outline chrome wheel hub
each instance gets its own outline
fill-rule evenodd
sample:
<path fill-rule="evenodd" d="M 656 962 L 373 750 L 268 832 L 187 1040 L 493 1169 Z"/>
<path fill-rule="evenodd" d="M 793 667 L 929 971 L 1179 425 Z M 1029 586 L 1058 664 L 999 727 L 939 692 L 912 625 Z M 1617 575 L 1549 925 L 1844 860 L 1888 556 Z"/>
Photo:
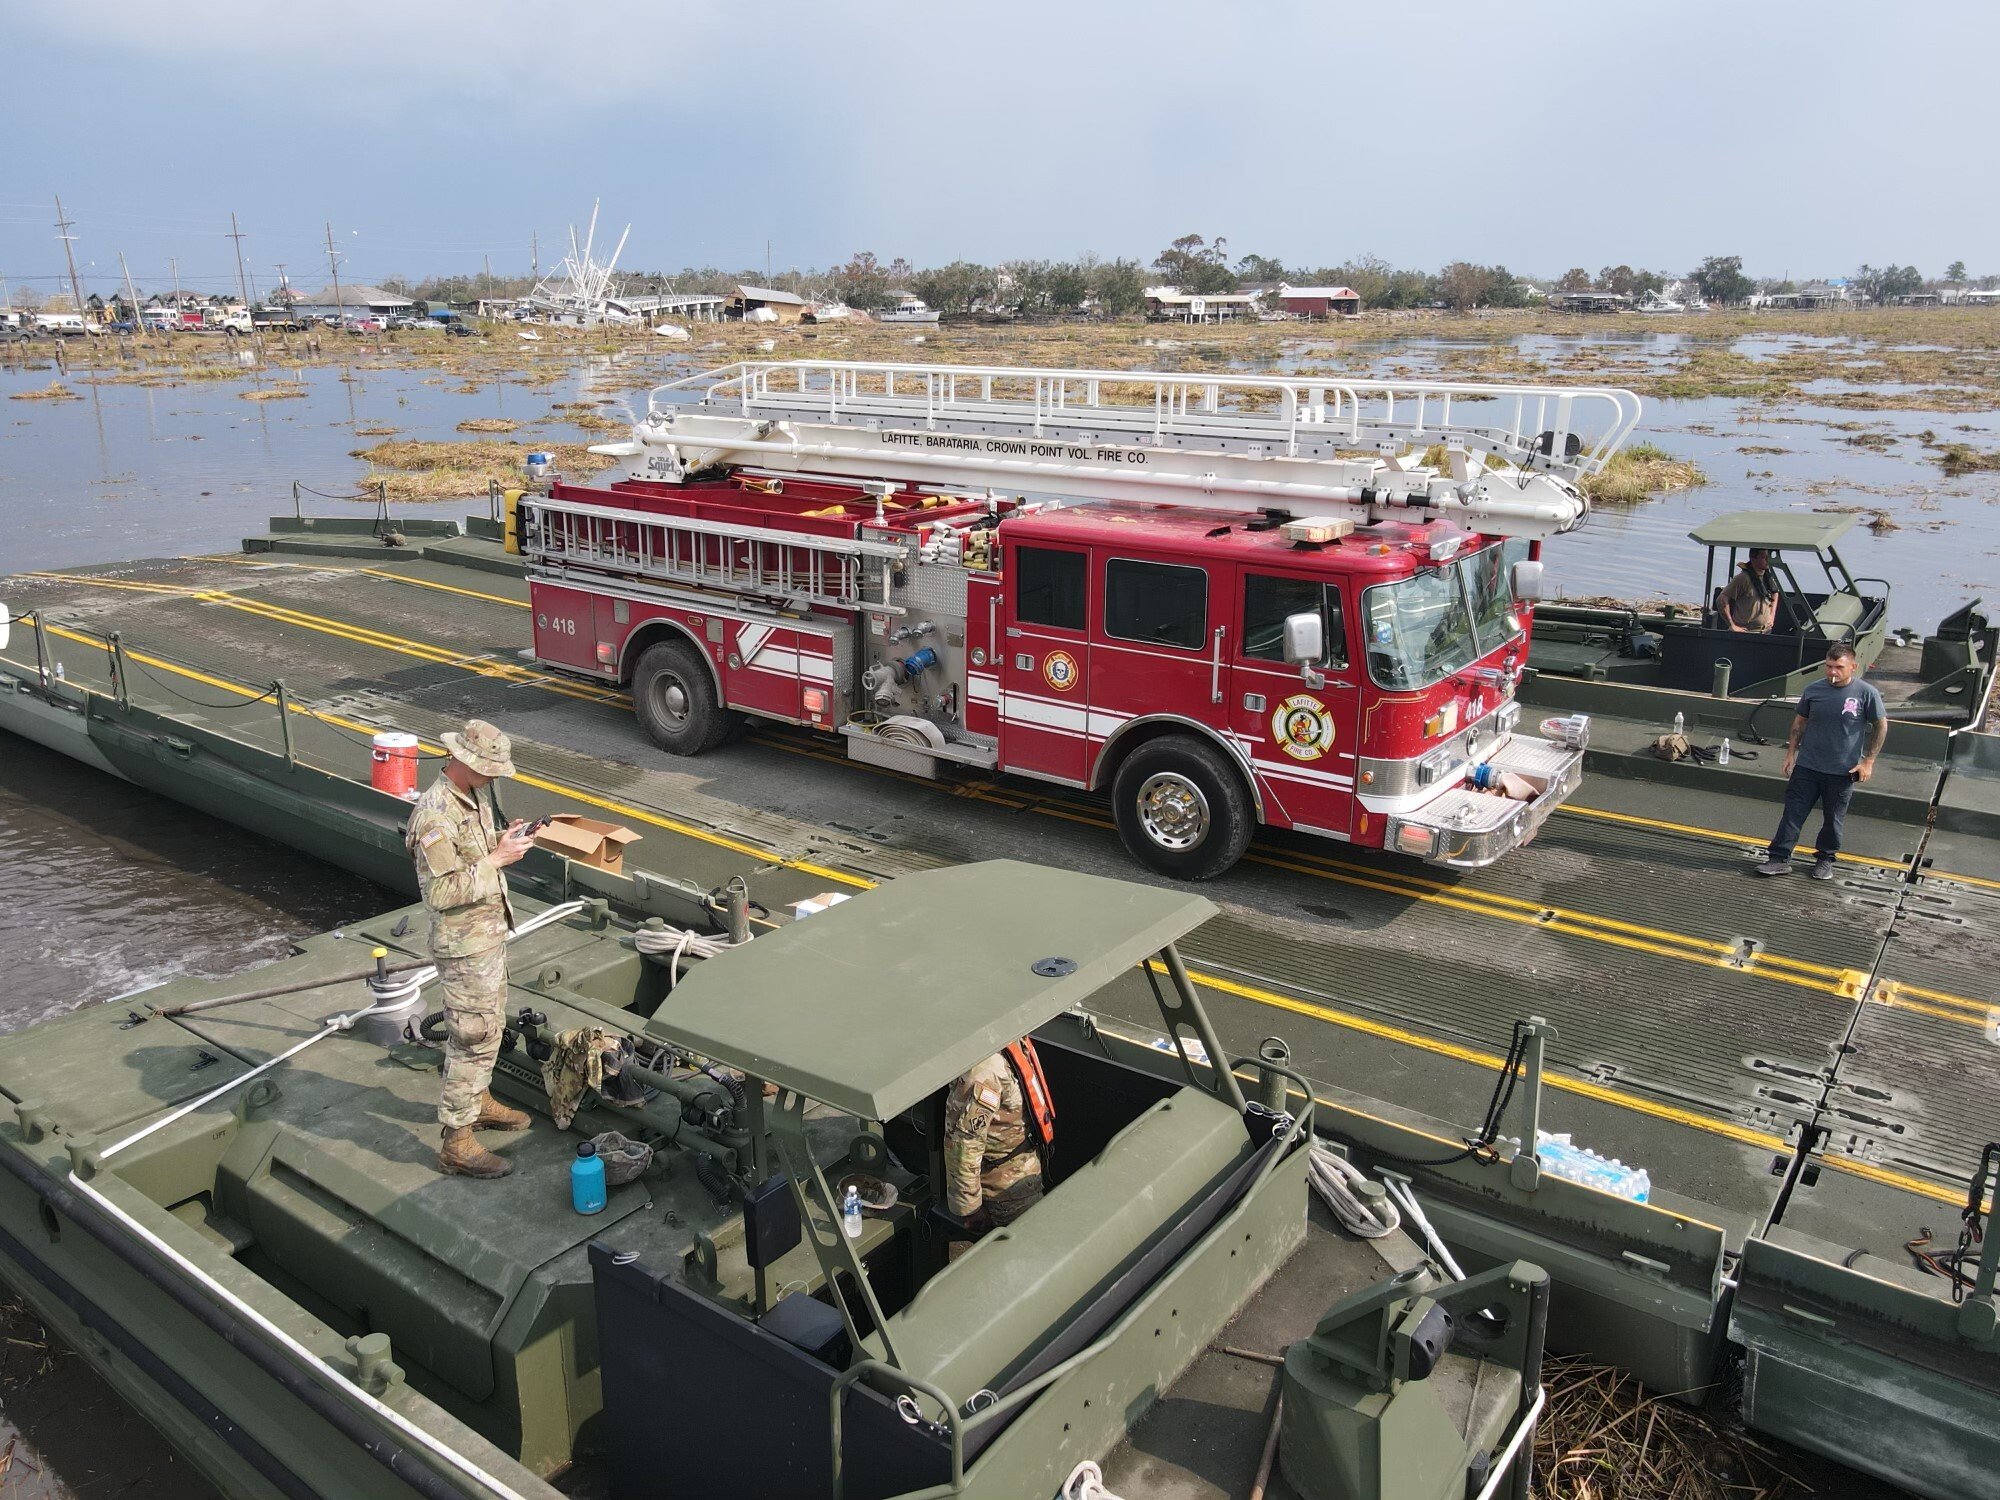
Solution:
<path fill-rule="evenodd" d="M 1198 846 L 1206 836 L 1211 822 L 1210 808 L 1201 789 L 1187 777 L 1175 772 L 1162 772 L 1149 777 L 1140 788 L 1137 797 L 1137 812 L 1147 837 L 1162 849 L 1182 851 Z"/>
<path fill-rule="evenodd" d="M 689 701 L 685 686 L 679 679 L 664 675 L 654 680 L 652 694 L 655 707 L 661 717 L 676 722 L 684 721 L 688 714 Z"/>

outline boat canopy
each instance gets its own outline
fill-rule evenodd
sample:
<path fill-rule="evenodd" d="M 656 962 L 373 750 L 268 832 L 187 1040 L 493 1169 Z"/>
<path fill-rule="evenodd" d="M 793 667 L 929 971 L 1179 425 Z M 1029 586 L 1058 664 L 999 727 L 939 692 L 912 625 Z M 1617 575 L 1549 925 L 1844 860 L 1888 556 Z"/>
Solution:
<path fill-rule="evenodd" d="M 1202 896 L 1008 861 L 991 861 L 904 876 L 700 964 L 679 982 L 645 1027 L 647 1033 L 864 1119 L 887 1121 L 942 1088 L 983 1059 L 1057 1016 L 1207 920 L 1217 908 Z"/>
<path fill-rule="evenodd" d="M 1742 511 L 1715 517 L 1689 533 L 1692 540 L 1709 547 L 1826 551 L 1850 530 L 1856 520 L 1852 514 L 1800 513 L 1785 511 Z"/>

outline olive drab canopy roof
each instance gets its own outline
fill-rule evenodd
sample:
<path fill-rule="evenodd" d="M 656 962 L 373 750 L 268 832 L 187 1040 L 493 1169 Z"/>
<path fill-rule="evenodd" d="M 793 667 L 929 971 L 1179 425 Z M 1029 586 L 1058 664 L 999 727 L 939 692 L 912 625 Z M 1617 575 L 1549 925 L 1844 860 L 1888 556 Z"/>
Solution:
<path fill-rule="evenodd" d="M 889 1120 L 1204 922 L 1217 908 L 1201 896 L 1009 861 L 991 861 L 905 876 L 697 965 L 674 989 L 646 1025 L 646 1032 L 867 1120 Z"/>
<path fill-rule="evenodd" d="M 1854 525 L 1855 517 L 1850 514 L 1801 513 L 1785 511 L 1743 511 L 1715 517 L 1689 533 L 1692 540 L 1709 547 L 1762 548 L 1774 550 L 1824 550 L 1832 546 Z"/>

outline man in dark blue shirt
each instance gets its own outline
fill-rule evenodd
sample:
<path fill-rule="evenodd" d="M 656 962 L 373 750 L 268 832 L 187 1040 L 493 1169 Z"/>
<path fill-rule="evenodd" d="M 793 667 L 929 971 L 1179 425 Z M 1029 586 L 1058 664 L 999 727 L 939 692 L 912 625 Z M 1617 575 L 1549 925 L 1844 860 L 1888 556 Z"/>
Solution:
<path fill-rule="evenodd" d="M 1816 843 L 1817 857 L 1812 873 L 1813 879 L 1832 880 L 1845 815 L 1856 784 L 1870 780 L 1889 725 L 1880 692 L 1857 676 L 1858 665 L 1852 646 L 1839 642 L 1828 649 L 1823 679 L 1807 686 L 1798 702 L 1783 763 L 1788 782 L 1782 818 L 1765 862 L 1754 869 L 1760 877 L 1789 874 L 1791 856 L 1805 820 L 1817 801 L 1824 817 Z"/>

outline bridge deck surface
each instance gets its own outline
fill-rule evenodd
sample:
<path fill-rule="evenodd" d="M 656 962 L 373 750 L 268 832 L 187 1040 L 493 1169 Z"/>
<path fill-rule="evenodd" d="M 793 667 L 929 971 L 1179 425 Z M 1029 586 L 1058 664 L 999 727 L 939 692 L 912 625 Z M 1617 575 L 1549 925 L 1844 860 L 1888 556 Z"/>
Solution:
<path fill-rule="evenodd" d="M 1489 870 L 1464 875 L 1301 836 L 1263 831 L 1238 869 L 1206 890 L 1225 910 L 1185 946 L 1228 1046 L 1246 1053 L 1271 1032 L 1286 1036 L 1303 1071 L 1337 1096 L 1454 1136 L 1479 1120 L 1514 1020 L 1537 1013 L 1557 1026 L 1542 1125 L 1651 1171 L 1659 1202 L 1687 1200 L 1740 1235 L 1769 1216 L 1803 1125 L 1826 1125 L 1829 1139 L 1788 1210 L 1808 1232 L 1837 1244 L 1896 1253 L 1912 1215 L 1947 1216 L 1986 1140 L 2000 1136 L 2000 1055 L 1990 1006 L 2000 965 L 2000 877 L 1993 839 L 1954 828 L 1933 834 L 1923 879 L 1906 883 L 1935 769 L 1920 761 L 1884 765 L 1878 799 L 1858 801 L 1836 882 L 1748 877 L 1777 814 L 1776 756 L 1664 781 L 1634 754 L 1658 728 L 1606 720 L 1593 737 L 1604 767 L 1530 847 Z M 846 761 L 837 743 L 763 726 L 695 761 L 669 758 L 639 732 L 624 693 L 525 664 L 526 586 L 489 542 L 356 556 L 351 537 L 335 544 L 8 579 L 9 606 L 43 611 L 68 682 L 108 689 L 107 656 L 94 637 L 117 630 L 131 656 L 132 697 L 270 749 L 280 742 L 274 705 L 252 698 L 280 676 L 297 704 L 294 740 L 303 758 L 365 781 L 367 731 L 394 727 L 434 739 L 467 716 L 489 717 L 515 736 L 530 781 L 508 790 L 510 811 L 593 810 L 641 828 L 632 864 L 700 881 L 761 868 L 799 895 L 948 862 L 1004 855 L 1140 880 L 1099 797 L 1000 776 L 932 783 Z M 33 633 L 17 629 L 0 670 L 33 670 Z M 1976 809 L 1992 789 L 1976 777 L 1954 791 Z"/>

